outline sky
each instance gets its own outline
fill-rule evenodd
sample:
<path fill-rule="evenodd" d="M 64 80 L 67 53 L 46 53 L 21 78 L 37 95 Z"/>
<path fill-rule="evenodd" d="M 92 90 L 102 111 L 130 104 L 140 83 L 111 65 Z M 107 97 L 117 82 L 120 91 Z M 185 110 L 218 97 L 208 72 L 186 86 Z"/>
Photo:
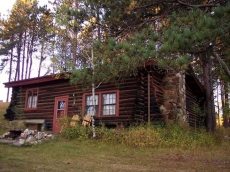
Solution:
<path fill-rule="evenodd" d="M 6 89 L 3 83 L 8 82 L 8 77 L 5 70 L 0 73 L 0 100 L 6 101 L 7 93 L 7 87 Z M 0 9 L 1 17 L 7 16 L 5 15 L 8 14 L 9 10 L 10 12 L 13 6 L 16 1 L 17 0 L 0 0 L 5 2 L 1 2 Z M 38 0 L 40 5 L 43 5 L 48 4 L 48 0 Z M 32 73 L 32 76 L 33 77 L 36 77 L 34 76 L 33 75 Z M 35 76 L 35 72 L 34 73 L 34 74 Z M 11 96 L 11 91 L 10 94 Z M 37 75 L 37 72 L 36 73 Z"/>

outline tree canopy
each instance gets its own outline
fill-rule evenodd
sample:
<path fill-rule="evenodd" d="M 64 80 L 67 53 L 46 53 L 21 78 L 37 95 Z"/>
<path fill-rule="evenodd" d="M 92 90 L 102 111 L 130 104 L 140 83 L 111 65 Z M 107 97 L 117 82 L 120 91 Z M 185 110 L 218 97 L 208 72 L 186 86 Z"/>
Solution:
<path fill-rule="evenodd" d="M 230 59 L 230 2 L 226 0 L 157 0 L 153 1 L 147 0 L 121 0 L 117 1 L 109 0 L 55 0 L 49 5 L 53 8 L 49 9 L 46 6 L 38 8 L 37 1 L 27 2 L 17 0 L 17 1 L 8 19 L 1 19 L 1 44 L 2 66 L 9 62 L 11 67 L 9 70 L 13 72 L 13 67 L 12 63 L 16 62 L 15 76 L 15 80 L 30 78 L 29 74 L 32 66 L 33 58 L 40 58 L 40 69 L 45 58 L 49 56 L 52 60 L 53 72 L 70 72 L 73 74 L 68 76 L 73 84 L 82 84 L 108 82 L 115 81 L 120 78 L 137 74 L 138 68 L 143 67 L 146 61 L 152 60 L 157 62 L 158 66 L 165 69 L 168 68 L 178 71 L 186 70 L 188 66 L 192 66 L 195 72 L 204 84 L 206 88 L 207 108 L 208 110 L 207 115 L 208 131 L 215 131 L 215 116 L 213 90 L 214 88 L 213 81 L 222 80 L 227 90 L 230 77 L 229 63 Z M 35 53 L 40 52 L 39 56 Z"/>

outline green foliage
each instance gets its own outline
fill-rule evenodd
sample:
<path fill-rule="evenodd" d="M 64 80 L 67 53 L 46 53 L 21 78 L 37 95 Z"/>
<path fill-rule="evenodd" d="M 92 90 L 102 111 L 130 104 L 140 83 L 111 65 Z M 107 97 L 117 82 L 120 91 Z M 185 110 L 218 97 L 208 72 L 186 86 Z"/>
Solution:
<path fill-rule="evenodd" d="M 91 134 L 91 129 L 80 125 L 77 125 L 73 127 L 68 127 L 64 129 L 61 133 L 61 136 L 67 139 L 77 139 L 82 140 L 80 139 L 85 139 L 89 138 L 90 132 Z"/>
<path fill-rule="evenodd" d="M 157 148 L 171 148 L 194 149 L 208 147 L 208 148 L 218 146 L 224 143 L 224 138 L 223 131 L 218 129 L 214 135 L 207 133 L 205 129 L 194 129 L 189 127 L 185 125 L 174 124 L 170 124 L 163 127 L 157 127 L 153 125 L 146 125 L 132 126 L 128 128 L 111 129 L 105 128 L 101 128 L 97 127 L 96 130 L 98 140 L 104 143 L 117 144 L 125 145 L 129 147 Z M 92 133 L 91 128 L 84 127 L 80 126 L 70 127 L 65 129 L 62 133 L 62 137 L 69 139 L 85 139 L 92 138 Z"/>
<path fill-rule="evenodd" d="M 173 123 L 173 125 L 169 125 L 165 128 L 161 134 L 162 137 L 164 141 L 162 144 L 163 147 L 178 147 L 186 149 L 204 147 L 211 147 L 215 146 L 215 140 L 213 136 L 207 133 L 206 132 L 205 130 L 201 129 L 197 130 L 189 128 L 185 126 L 174 125 Z"/>
<path fill-rule="evenodd" d="M 230 109 L 228 105 L 230 104 L 227 103 L 223 108 L 223 113 L 224 117 L 229 118 L 230 118 Z"/>
<path fill-rule="evenodd" d="M 201 126 L 205 126 L 205 120 L 206 112 L 203 110 L 201 108 L 198 104 L 193 104 L 192 109 L 194 112 L 196 114 L 202 118 L 200 118 Z"/>
<path fill-rule="evenodd" d="M 71 126 L 70 124 L 71 120 L 72 119 L 68 117 L 64 117 L 59 120 L 59 121 L 61 124 L 62 125 L 61 134 L 62 137 L 69 140 L 74 139 L 85 139 L 89 138 L 91 131 L 92 133 L 91 128 L 89 128 L 85 127 L 80 124 L 81 120 L 76 123 L 75 126 Z"/>
<path fill-rule="evenodd" d="M 78 83 L 88 85 L 93 82 L 112 82 L 115 80 L 133 75 L 137 74 L 137 68 L 144 65 L 146 61 L 154 57 L 156 53 L 155 45 L 156 46 L 155 40 L 157 36 L 152 30 L 151 28 L 147 28 L 143 30 L 139 34 L 135 34 L 125 41 L 119 41 L 114 38 L 108 38 L 107 40 L 99 41 L 95 41 L 93 47 L 93 57 L 89 56 L 90 60 L 86 61 L 82 65 L 81 69 L 72 70 L 73 76 L 71 79 L 71 83 L 75 84 Z M 87 52 L 90 54 L 90 48 Z"/>
<path fill-rule="evenodd" d="M 52 36 L 47 31 L 52 23 L 52 18 L 50 12 L 47 8 L 47 6 L 39 7 L 37 1 L 27 1 L 17 0 L 14 5 L 9 15 L 7 17 L 9 18 L 1 18 L 0 21 L 1 32 L 0 35 L 0 42 L 2 49 L 0 55 L 4 55 L 4 61 L 3 66 L 9 66 L 9 69 L 6 69 L 9 74 L 9 78 L 16 80 L 30 78 L 31 69 L 34 64 L 32 63 L 35 59 L 40 60 L 39 67 L 39 72 L 42 67 L 42 63 L 47 57 L 47 48 L 49 40 Z M 16 78 L 12 78 L 14 71 L 16 74 Z"/>
<path fill-rule="evenodd" d="M 21 120 L 25 118 L 24 114 L 24 110 L 25 102 L 24 97 L 22 95 L 22 88 L 20 87 L 18 91 L 19 92 L 16 92 L 18 100 L 16 105 L 14 106 L 12 110 L 14 114 L 14 118 L 18 120 Z"/>
<path fill-rule="evenodd" d="M 219 146 L 226 144 L 226 137 L 229 137 L 230 135 L 230 129 L 229 127 L 227 128 L 222 127 L 224 126 L 221 126 L 217 127 L 217 128 L 214 134 L 214 136 L 216 145 L 220 145 Z"/>
<path fill-rule="evenodd" d="M 152 126 L 143 126 L 134 128 L 128 131 L 127 137 L 123 140 L 126 145 L 132 146 L 143 147 L 165 147 L 176 148 L 178 147 L 186 149 L 207 146 L 213 146 L 215 145 L 214 140 L 214 138 L 203 131 L 198 131 L 188 128 L 184 126 L 182 127 L 178 125 L 174 124 L 172 124 L 162 128 L 155 128 Z"/>
<path fill-rule="evenodd" d="M 4 114 L 5 114 L 7 107 L 8 109 L 9 103 L 6 103 L 0 102 L 0 135 L 5 133 L 6 132 L 7 132 L 9 125 L 9 121 L 4 118 Z"/>

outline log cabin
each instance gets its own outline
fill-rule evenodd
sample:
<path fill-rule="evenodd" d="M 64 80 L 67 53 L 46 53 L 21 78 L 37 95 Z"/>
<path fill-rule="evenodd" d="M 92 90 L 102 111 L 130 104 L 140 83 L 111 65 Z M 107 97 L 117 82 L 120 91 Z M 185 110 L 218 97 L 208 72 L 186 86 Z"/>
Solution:
<path fill-rule="evenodd" d="M 151 123 L 162 124 L 166 123 L 170 120 L 180 119 L 192 127 L 201 127 L 203 118 L 199 112 L 195 110 L 195 107 L 204 110 L 205 98 L 204 88 L 191 70 L 177 73 L 169 70 L 159 70 L 156 65 L 146 64 L 146 66 L 140 69 L 137 76 L 131 76 L 118 81 L 115 83 L 102 83 L 95 91 L 95 108 L 96 112 L 94 116 L 96 125 L 103 125 L 108 127 L 127 126 L 137 123 L 149 122 Z M 21 118 L 28 121 L 45 121 L 46 129 L 55 132 L 60 132 L 60 128 L 59 119 L 64 116 L 71 117 L 77 114 L 82 117 L 88 114 L 92 114 L 93 109 L 92 96 L 91 90 L 84 90 L 80 84 L 76 85 L 71 85 L 69 81 L 63 73 L 57 76 L 52 75 L 4 83 L 5 87 L 12 88 L 11 102 L 6 112 L 5 117 L 11 121 Z"/>

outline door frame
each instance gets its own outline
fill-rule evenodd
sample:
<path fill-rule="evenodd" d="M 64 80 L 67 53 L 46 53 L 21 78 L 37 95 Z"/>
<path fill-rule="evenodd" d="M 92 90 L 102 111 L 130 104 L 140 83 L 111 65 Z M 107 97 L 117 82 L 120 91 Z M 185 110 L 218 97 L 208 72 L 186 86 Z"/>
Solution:
<path fill-rule="evenodd" d="M 57 118 L 57 114 L 58 110 L 61 111 L 62 111 L 62 109 L 58 109 L 58 102 L 61 101 L 65 101 L 64 114 L 63 112 L 61 117 L 63 117 L 67 116 L 68 110 L 68 106 L 69 96 L 67 95 L 65 96 L 61 96 L 55 97 L 54 104 L 53 118 L 53 122 L 52 131 L 55 132 L 60 132 L 62 127 L 63 126 L 59 123 L 59 119 Z"/>

